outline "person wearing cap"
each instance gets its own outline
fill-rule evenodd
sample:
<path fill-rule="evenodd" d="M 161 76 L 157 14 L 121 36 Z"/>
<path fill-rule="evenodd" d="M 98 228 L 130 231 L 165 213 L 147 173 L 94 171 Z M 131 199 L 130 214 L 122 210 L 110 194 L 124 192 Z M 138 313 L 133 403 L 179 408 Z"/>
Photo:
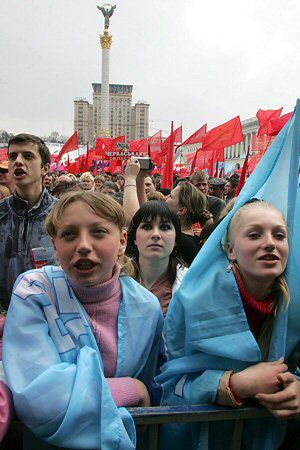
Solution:
<path fill-rule="evenodd" d="M 211 178 L 209 181 L 209 194 L 212 196 L 219 198 L 223 200 L 224 198 L 224 189 L 226 182 L 226 180 L 221 178 Z"/>
<path fill-rule="evenodd" d="M 51 240 L 44 227 L 44 221 L 56 201 L 42 185 L 43 177 L 47 174 L 50 167 L 51 157 L 50 152 L 43 140 L 36 136 L 28 134 L 19 134 L 10 139 L 8 146 L 8 172 L 15 186 L 15 193 L 9 197 L 0 201 L 0 259 L 3 267 L 0 273 L 0 305 L 3 311 L 8 309 L 13 286 L 18 276 L 28 270 L 53 262 L 54 258 L 54 251 Z"/>
<path fill-rule="evenodd" d="M 190 182 L 198 189 L 204 194 L 206 195 L 207 201 L 207 208 L 213 216 L 214 223 L 217 223 L 221 212 L 226 205 L 225 201 L 220 198 L 210 195 L 208 195 L 209 185 L 209 178 L 206 172 L 202 171 L 195 171 L 190 178 Z"/>
<path fill-rule="evenodd" d="M 9 189 L 9 193 L 13 193 L 14 189 L 14 183 L 13 183 L 11 175 L 9 174 L 8 167 L 8 161 L 2 161 L 0 164 L 0 185 L 2 185 Z"/>

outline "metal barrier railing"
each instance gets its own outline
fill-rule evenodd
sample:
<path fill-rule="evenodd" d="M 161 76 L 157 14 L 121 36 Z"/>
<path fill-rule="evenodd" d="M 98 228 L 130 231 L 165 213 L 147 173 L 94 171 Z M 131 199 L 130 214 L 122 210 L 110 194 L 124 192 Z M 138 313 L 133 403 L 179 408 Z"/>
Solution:
<path fill-rule="evenodd" d="M 265 408 L 258 406 L 248 406 L 237 409 L 210 405 L 199 405 L 195 406 L 183 406 L 153 407 L 142 408 L 138 407 L 128 408 L 128 410 L 133 417 L 134 421 L 137 426 L 147 426 L 146 440 L 147 450 L 157 450 L 159 443 L 159 425 L 170 423 L 205 422 L 234 420 L 235 424 L 232 437 L 230 450 L 240 450 L 241 448 L 243 425 L 243 420 L 270 417 L 271 415 Z M 22 440 L 23 428 L 20 422 L 14 421 L 9 432 L 10 435 L 16 435 L 18 433 Z M 5 441 L 0 444 L 1 450 L 7 448 L 12 449 L 21 448 L 21 446 L 5 446 Z M 43 450 L 53 448 L 47 444 L 43 444 L 38 450 Z M 143 450 L 145 450 L 145 440 L 143 440 Z M 10 436 L 6 436 L 6 442 Z"/>
<path fill-rule="evenodd" d="M 147 425 L 149 435 L 148 442 L 148 450 L 158 450 L 159 428 L 160 424 L 173 423 L 204 422 L 234 420 L 235 424 L 231 444 L 230 450 L 240 450 L 242 441 L 243 419 L 254 419 L 272 416 L 265 408 L 257 406 L 248 406 L 237 409 L 208 405 L 201 405 L 197 406 L 183 406 L 155 407 L 139 408 L 141 407 L 127 408 L 133 417 L 136 425 Z"/>

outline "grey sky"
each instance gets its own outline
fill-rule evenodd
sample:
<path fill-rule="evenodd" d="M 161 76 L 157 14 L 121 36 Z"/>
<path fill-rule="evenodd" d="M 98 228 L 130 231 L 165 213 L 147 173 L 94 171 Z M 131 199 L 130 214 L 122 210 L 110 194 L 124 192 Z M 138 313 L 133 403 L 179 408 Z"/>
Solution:
<path fill-rule="evenodd" d="M 284 107 L 284 113 L 292 110 L 300 93 L 300 51 L 300 3 L 296 0 L 185 0 L 116 0 L 117 7 L 111 20 L 110 30 L 114 40 L 111 51 L 110 83 L 134 84 L 133 100 L 145 99 L 150 103 L 150 135 L 161 129 L 169 131 L 171 119 L 177 127 L 182 122 L 185 138 L 207 121 L 209 129 L 239 114 L 242 120 L 254 116 L 258 108 L 266 109 Z M 91 82 L 101 82 L 101 53 L 99 37 L 104 25 L 103 16 L 96 6 L 105 2 L 89 0 L 0 0 L 0 50 L 1 58 L 0 87 L 0 128 L 12 132 L 30 132 L 42 135 L 55 130 L 68 136 L 73 133 L 73 101 L 75 97 L 85 97 L 90 101 L 92 94 Z"/>

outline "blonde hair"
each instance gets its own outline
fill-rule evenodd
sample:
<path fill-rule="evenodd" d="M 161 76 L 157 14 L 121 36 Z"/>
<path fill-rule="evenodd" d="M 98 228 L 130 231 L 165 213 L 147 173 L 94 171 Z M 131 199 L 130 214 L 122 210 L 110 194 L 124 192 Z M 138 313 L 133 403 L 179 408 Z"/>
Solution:
<path fill-rule="evenodd" d="M 157 191 L 153 191 L 151 192 L 150 192 L 146 195 L 147 201 L 156 200 L 164 200 L 164 196 L 161 192 Z"/>
<path fill-rule="evenodd" d="M 5 186 L 0 184 L 0 191 L 2 194 L 2 198 L 0 195 L 0 200 L 10 196 L 11 195 L 9 189 Z"/>
<path fill-rule="evenodd" d="M 87 172 L 83 173 L 80 177 L 79 182 L 81 182 L 87 179 L 93 182 L 94 184 L 94 179 L 93 175 L 89 172 Z"/>
<path fill-rule="evenodd" d="M 240 223 L 244 215 L 250 210 L 254 208 L 259 208 L 263 210 L 272 210 L 278 213 L 282 218 L 285 224 L 288 233 L 288 229 L 285 217 L 276 207 L 269 203 L 263 200 L 254 200 L 249 202 L 240 207 L 233 216 L 228 226 L 227 231 L 226 237 L 224 245 L 224 251 L 227 251 L 229 245 L 233 240 L 235 227 Z M 275 313 L 278 308 L 278 300 L 281 295 L 287 306 L 290 300 L 290 295 L 288 285 L 283 271 L 283 273 L 277 277 L 274 283 L 273 288 L 273 292 L 277 298 L 277 302 L 275 305 Z M 238 264 L 236 263 L 236 264 L 238 268 Z"/>
<path fill-rule="evenodd" d="M 188 226 L 193 224 L 201 220 L 201 215 L 203 210 L 206 209 L 206 198 L 204 194 L 200 191 L 192 184 L 186 181 L 178 182 L 179 192 L 179 202 L 181 206 L 186 208 L 187 212 L 183 218 L 181 222 Z"/>
<path fill-rule="evenodd" d="M 97 175 L 94 177 L 94 181 L 101 181 L 103 184 L 105 181 L 105 177 L 104 179 L 103 175 L 99 175 L 101 174 Z"/>
<path fill-rule="evenodd" d="M 107 219 L 116 225 L 121 232 L 126 229 L 125 226 L 125 216 L 122 207 L 112 198 L 106 195 L 100 193 L 78 190 L 80 191 L 70 191 L 64 194 L 56 204 L 47 217 L 45 223 L 48 234 L 53 238 L 56 237 L 63 214 L 66 207 L 75 202 L 80 201 L 88 205 L 97 216 Z M 135 272 L 132 264 L 127 256 L 124 256 L 119 260 L 122 267 L 122 272 L 130 276 Z"/>
<path fill-rule="evenodd" d="M 67 174 L 69 178 L 73 181 L 77 182 L 77 180 L 76 176 L 72 173 L 69 173 Z"/>

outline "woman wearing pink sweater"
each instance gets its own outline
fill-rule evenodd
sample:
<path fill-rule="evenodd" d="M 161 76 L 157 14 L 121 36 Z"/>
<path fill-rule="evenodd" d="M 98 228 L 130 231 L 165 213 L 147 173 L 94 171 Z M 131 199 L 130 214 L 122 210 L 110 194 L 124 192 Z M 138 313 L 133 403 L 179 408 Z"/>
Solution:
<path fill-rule="evenodd" d="M 57 259 L 62 267 L 48 266 L 21 275 L 15 285 L 6 324 L 4 344 L 4 365 L 9 387 L 12 391 L 16 410 L 19 417 L 32 433 L 25 443 L 25 448 L 39 448 L 40 439 L 57 448 L 114 449 L 132 450 L 136 447 L 135 428 L 132 418 L 124 406 L 150 406 L 148 390 L 156 369 L 163 318 L 158 300 L 149 292 L 125 273 L 132 268 L 123 258 L 127 241 L 124 214 L 119 204 L 108 196 L 90 192 L 74 191 L 66 194 L 60 199 L 48 217 L 46 223 L 47 231 L 52 237 Z"/>

